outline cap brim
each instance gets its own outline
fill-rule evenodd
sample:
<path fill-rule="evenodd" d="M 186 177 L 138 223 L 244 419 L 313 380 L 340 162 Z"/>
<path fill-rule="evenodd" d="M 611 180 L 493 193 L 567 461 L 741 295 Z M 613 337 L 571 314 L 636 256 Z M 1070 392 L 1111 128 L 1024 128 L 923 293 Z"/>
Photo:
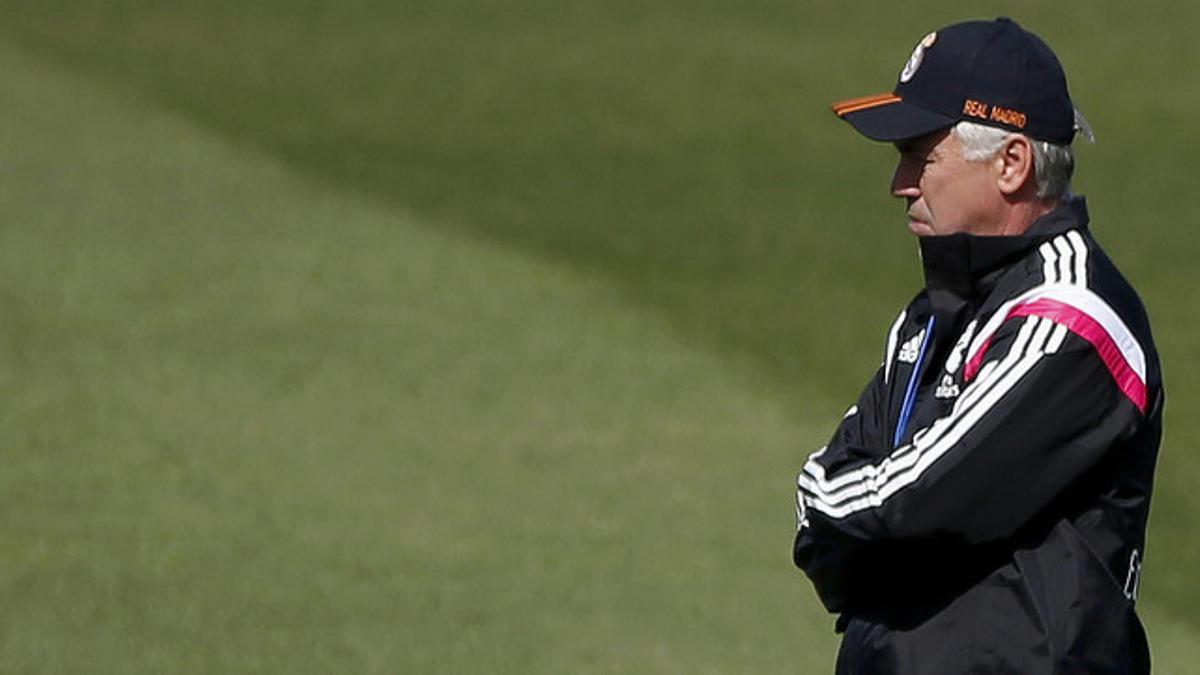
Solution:
<path fill-rule="evenodd" d="M 839 102 L 832 106 L 834 113 L 854 127 L 858 132 L 875 141 L 894 142 L 919 137 L 957 124 L 957 118 L 930 111 L 906 102 L 893 92 Z"/>

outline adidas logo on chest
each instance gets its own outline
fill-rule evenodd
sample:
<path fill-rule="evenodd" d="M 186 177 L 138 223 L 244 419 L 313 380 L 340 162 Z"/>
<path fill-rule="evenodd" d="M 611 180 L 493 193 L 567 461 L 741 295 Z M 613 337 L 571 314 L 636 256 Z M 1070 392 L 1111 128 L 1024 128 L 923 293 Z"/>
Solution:
<path fill-rule="evenodd" d="M 924 330 L 902 344 L 896 358 L 898 362 L 912 364 L 916 362 L 919 356 L 922 342 L 925 334 Z"/>

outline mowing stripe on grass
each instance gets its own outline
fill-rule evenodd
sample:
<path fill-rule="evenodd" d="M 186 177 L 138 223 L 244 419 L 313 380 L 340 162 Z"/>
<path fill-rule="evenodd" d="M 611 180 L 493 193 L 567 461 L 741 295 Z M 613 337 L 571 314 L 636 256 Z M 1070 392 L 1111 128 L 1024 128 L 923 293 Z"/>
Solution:
<path fill-rule="evenodd" d="M 312 181 L 139 99 L 57 70 L 9 48 L 0 48 L 0 214 L 0 307 L 5 358 L 0 363 L 5 469 L 1 473 L 0 670 L 139 672 L 820 672 L 831 662 L 831 625 L 787 559 L 792 528 L 790 479 L 799 451 L 822 434 L 790 421 L 764 381 L 678 341 L 659 316 L 629 307 L 613 287 L 593 276 L 416 223 L 406 215 Z"/>

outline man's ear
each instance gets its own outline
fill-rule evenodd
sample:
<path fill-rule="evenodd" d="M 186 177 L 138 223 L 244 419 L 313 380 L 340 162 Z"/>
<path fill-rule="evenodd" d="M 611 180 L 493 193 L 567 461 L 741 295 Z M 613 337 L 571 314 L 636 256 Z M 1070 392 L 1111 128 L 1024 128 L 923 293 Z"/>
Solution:
<path fill-rule="evenodd" d="M 1027 137 L 1017 134 L 1011 134 L 1005 141 L 995 160 L 998 171 L 997 178 L 997 186 L 1004 195 L 1014 196 L 1031 185 L 1036 192 L 1036 183 L 1033 146 L 1031 141 Z"/>

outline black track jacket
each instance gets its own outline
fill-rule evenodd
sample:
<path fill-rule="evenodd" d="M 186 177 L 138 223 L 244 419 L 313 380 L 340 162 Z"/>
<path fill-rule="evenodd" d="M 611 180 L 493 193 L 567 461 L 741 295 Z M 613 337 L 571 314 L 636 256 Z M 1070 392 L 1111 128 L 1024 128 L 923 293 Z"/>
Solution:
<path fill-rule="evenodd" d="M 1163 398 L 1160 370 L 1146 313 L 1137 295 L 1090 235 L 1083 198 L 1074 198 L 1015 237 L 977 237 L 964 234 L 920 239 L 926 286 L 890 327 L 883 364 L 826 446 L 809 456 L 798 479 L 798 528 L 793 554 L 844 634 L 836 672 L 855 675 L 1012 673 L 1021 675 L 1149 673 L 1148 643 L 1134 611 L 1155 462 L 1160 439 Z"/>

